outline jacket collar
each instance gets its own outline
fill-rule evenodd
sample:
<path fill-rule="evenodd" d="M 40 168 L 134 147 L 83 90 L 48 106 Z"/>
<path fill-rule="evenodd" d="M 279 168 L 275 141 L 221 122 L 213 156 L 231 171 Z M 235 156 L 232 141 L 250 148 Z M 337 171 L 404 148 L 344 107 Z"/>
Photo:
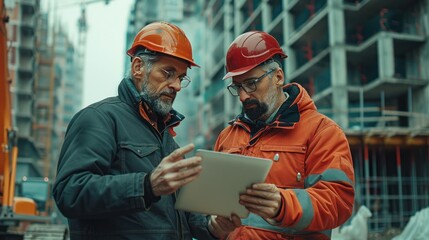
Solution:
<path fill-rule="evenodd" d="M 120 99 L 124 102 L 135 107 L 138 110 L 138 106 L 141 101 L 141 97 L 139 93 L 135 87 L 133 82 L 131 78 L 123 78 L 121 82 L 118 87 L 118 94 Z"/>

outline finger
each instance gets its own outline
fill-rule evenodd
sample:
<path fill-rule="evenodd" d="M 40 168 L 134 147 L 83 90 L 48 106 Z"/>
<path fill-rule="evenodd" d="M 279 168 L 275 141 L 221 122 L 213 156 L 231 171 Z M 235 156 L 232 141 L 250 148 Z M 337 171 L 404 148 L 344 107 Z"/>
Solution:
<path fill-rule="evenodd" d="M 202 161 L 201 157 L 197 156 L 196 157 L 192 157 L 187 159 L 183 159 L 180 161 L 173 163 L 167 163 L 163 162 L 158 165 L 154 171 L 154 174 L 159 175 L 163 175 L 164 178 L 170 179 L 177 180 L 181 178 L 187 177 L 193 174 L 201 172 L 202 168 L 201 167 L 201 161 Z M 179 172 L 184 172 L 184 174 L 178 175 L 174 175 L 174 174 Z"/>
<path fill-rule="evenodd" d="M 217 222 L 220 229 L 219 230 L 226 233 L 226 232 L 230 232 L 234 230 L 237 227 L 233 221 L 226 217 L 217 216 L 216 221 Z M 241 226 L 241 223 L 240 224 Z"/>
<path fill-rule="evenodd" d="M 277 215 L 278 213 L 278 208 L 276 207 L 263 206 L 255 204 L 248 204 L 244 207 L 246 207 L 246 209 L 253 213 L 266 218 L 271 218 Z"/>
<path fill-rule="evenodd" d="M 184 155 L 190 152 L 195 148 L 194 144 L 191 143 L 183 147 L 177 149 L 171 153 L 171 154 L 164 158 L 165 161 L 170 162 L 175 162 L 184 158 Z"/>
<path fill-rule="evenodd" d="M 180 166 L 175 166 L 175 164 L 169 163 L 164 162 L 165 159 L 156 167 L 151 175 L 151 182 L 154 183 L 158 181 L 167 181 L 172 179 L 175 180 L 192 175 L 192 171 L 196 171 L 196 173 L 198 169 L 193 169 L 198 166 L 197 164 L 198 160 L 191 160 L 191 162 L 187 164 L 187 163 L 179 165 Z M 173 175 L 180 171 L 184 171 L 190 169 L 190 172 L 185 172 L 182 177 Z M 185 166 L 195 164 L 195 167 L 192 167 L 188 168 Z M 184 167 L 179 167 L 182 166 Z"/>
<path fill-rule="evenodd" d="M 234 230 L 236 228 L 240 226 L 241 226 L 241 220 L 236 216 L 234 216 L 234 219 L 232 219 L 224 217 L 219 218 L 219 217 L 215 220 L 218 222 L 219 226 L 223 232 L 230 232 Z"/>
<path fill-rule="evenodd" d="M 157 191 L 158 195 L 163 195 L 170 194 L 176 191 L 181 187 L 195 180 L 198 176 L 198 174 L 194 175 L 189 177 L 174 181 L 175 180 L 168 179 L 168 176 L 166 176 L 162 182 L 158 184 L 153 187 L 154 193 Z"/>
<path fill-rule="evenodd" d="M 241 220 L 237 215 L 233 214 L 231 216 L 231 220 L 233 223 L 235 227 L 237 227 L 241 226 Z"/>
<path fill-rule="evenodd" d="M 247 210 L 252 213 L 256 215 L 260 216 L 264 218 L 271 218 L 272 214 L 268 213 L 270 211 L 266 209 L 262 209 L 262 210 L 258 208 L 246 207 Z"/>
<path fill-rule="evenodd" d="M 257 204 L 248 203 L 244 204 L 243 204 L 249 211 L 263 217 L 267 218 L 271 218 L 278 215 L 278 210 L 279 212 L 280 205 L 276 204 L 276 203 L 272 205 L 266 206 L 261 205 Z"/>
<path fill-rule="evenodd" d="M 246 201 L 243 205 L 247 208 L 258 209 L 256 210 L 263 211 L 267 211 L 269 209 L 274 209 L 275 206 L 271 204 L 264 205 L 258 204 L 247 202 Z"/>
<path fill-rule="evenodd" d="M 220 237 L 221 231 L 219 226 L 216 220 L 216 216 L 213 216 L 213 214 L 210 218 L 209 227 L 211 231 L 215 236 Z"/>
<path fill-rule="evenodd" d="M 201 165 L 202 159 L 200 156 L 196 156 L 185 159 L 180 160 L 182 161 L 175 162 L 172 166 L 172 170 L 175 171 L 185 170 L 186 168 L 190 168 L 197 167 Z"/>
<path fill-rule="evenodd" d="M 219 228 L 219 230 L 224 231 L 229 231 L 234 228 L 232 224 L 228 218 L 217 216 L 216 218 L 216 222 Z"/>
<path fill-rule="evenodd" d="M 174 181 L 189 177 L 196 174 L 199 174 L 202 170 L 201 161 L 203 160 L 199 157 L 193 157 L 188 159 L 184 159 L 178 162 L 169 165 L 168 169 L 166 169 L 166 177 L 168 180 L 172 180 Z"/>
<path fill-rule="evenodd" d="M 276 192 L 278 190 L 276 185 L 274 184 L 260 183 L 256 183 L 258 184 L 253 184 L 251 188 L 249 189 L 264 191 L 272 192 Z"/>
<path fill-rule="evenodd" d="M 232 215 L 231 213 L 231 220 L 235 227 L 237 227 L 241 226 L 241 221 L 240 217 L 233 213 Z"/>
<path fill-rule="evenodd" d="M 201 164 L 196 166 L 185 168 L 180 169 L 182 170 L 177 171 L 173 171 L 167 174 L 166 173 L 165 179 L 166 177 L 167 181 L 180 181 L 190 177 L 194 177 L 196 174 L 197 176 L 202 172 L 202 168 Z"/>
<path fill-rule="evenodd" d="M 201 166 L 196 166 L 198 167 L 188 168 L 187 168 L 181 171 L 175 172 L 171 172 L 167 174 L 166 175 L 165 177 L 167 181 L 181 181 L 185 180 L 189 178 L 196 178 L 199 176 L 203 169 Z"/>
<path fill-rule="evenodd" d="M 277 199 L 280 197 L 280 193 L 279 192 L 263 191 L 251 189 L 247 189 L 245 193 L 246 194 L 241 194 L 241 196 L 246 196 L 250 198 L 261 198 L 271 200 Z"/>
<path fill-rule="evenodd" d="M 250 197 L 245 195 L 241 195 L 240 198 L 240 204 L 244 205 L 245 206 L 249 206 L 253 205 L 265 207 L 274 207 L 278 206 L 277 201 L 264 199 L 265 198 L 260 198 Z"/>

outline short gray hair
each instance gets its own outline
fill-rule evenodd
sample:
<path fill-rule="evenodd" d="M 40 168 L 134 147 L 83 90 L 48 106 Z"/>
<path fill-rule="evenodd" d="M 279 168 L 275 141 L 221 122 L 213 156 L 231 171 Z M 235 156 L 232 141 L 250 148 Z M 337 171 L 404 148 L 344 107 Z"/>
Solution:
<path fill-rule="evenodd" d="M 270 62 L 261 66 L 262 69 L 267 72 L 271 70 L 272 69 L 282 68 L 281 67 L 281 65 L 276 61 L 274 60 Z"/>
<path fill-rule="evenodd" d="M 155 62 L 159 61 L 160 59 L 160 55 L 156 54 L 151 54 L 141 53 L 143 54 L 138 54 L 134 57 L 138 57 L 141 59 L 145 66 L 146 70 L 146 77 L 148 77 L 150 73 Z M 130 68 L 126 77 L 128 78 L 132 78 L 132 69 Z"/>

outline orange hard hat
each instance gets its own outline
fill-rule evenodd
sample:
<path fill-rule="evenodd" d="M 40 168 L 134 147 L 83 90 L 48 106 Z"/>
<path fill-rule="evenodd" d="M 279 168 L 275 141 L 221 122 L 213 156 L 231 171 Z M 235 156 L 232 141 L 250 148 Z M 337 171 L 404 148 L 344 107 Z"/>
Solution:
<path fill-rule="evenodd" d="M 164 22 L 154 22 L 149 24 L 144 27 L 139 31 L 134 39 L 132 46 L 127 52 L 128 55 L 132 57 L 136 55 L 136 50 L 141 47 L 154 52 L 158 52 L 184 60 L 192 66 L 200 67 L 194 62 L 192 55 L 192 48 L 190 43 L 184 32 L 178 27 L 170 23 Z"/>
<path fill-rule="evenodd" d="M 227 52 L 226 59 L 226 70 L 227 72 L 223 79 L 229 78 L 243 74 L 277 55 L 281 58 L 287 58 L 287 56 L 281 48 L 277 40 L 268 33 L 259 31 L 249 31 L 238 36 L 231 44 Z"/>

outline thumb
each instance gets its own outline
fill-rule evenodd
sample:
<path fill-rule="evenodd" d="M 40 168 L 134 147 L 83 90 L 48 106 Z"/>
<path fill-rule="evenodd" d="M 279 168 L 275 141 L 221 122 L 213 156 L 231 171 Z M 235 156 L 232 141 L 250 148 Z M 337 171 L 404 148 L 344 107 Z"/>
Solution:
<path fill-rule="evenodd" d="M 231 219 L 233 223 L 235 226 L 236 227 L 240 227 L 242 225 L 241 220 L 237 215 L 233 214 L 231 215 Z"/>

